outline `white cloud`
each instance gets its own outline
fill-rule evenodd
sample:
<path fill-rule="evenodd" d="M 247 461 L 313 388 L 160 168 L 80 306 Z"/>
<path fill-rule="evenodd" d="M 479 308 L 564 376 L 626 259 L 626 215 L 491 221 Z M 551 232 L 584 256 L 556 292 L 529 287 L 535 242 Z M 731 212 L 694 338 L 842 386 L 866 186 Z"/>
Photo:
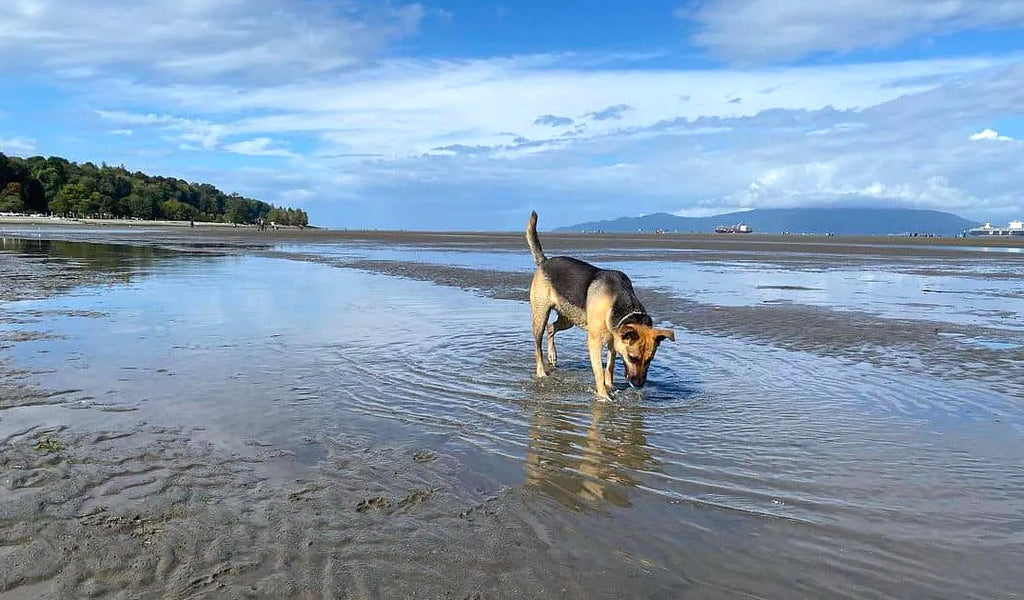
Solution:
<path fill-rule="evenodd" d="M 1017 0 L 889 0 L 882 2 L 867 0 L 710 0 L 694 7 L 677 9 L 675 16 L 693 21 L 698 27 L 692 41 L 719 56 L 734 61 L 760 63 L 793 59 L 820 52 L 848 52 L 861 48 L 886 48 L 919 36 L 937 36 L 978 28 L 1019 28 L 1024 26 L 1024 3 Z"/>
<path fill-rule="evenodd" d="M 969 136 L 969 140 L 974 141 L 990 140 L 1003 141 L 1012 141 L 1013 138 L 1004 135 L 1000 135 L 997 131 L 987 128 Z"/>
<path fill-rule="evenodd" d="M 138 114 L 122 111 L 116 111 L 98 110 L 97 113 L 101 118 L 128 125 L 144 126 L 145 125 L 163 125 L 177 122 L 181 120 L 170 115 L 160 115 L 151 113 L 145 114 Z"/>
<path fill-rule="evenodd" d="M 128 68 L 138 77 L 168 79 L 179 82 L 216 78 L 221 81 L 268 81 L 298 78 L 357 65 L 379 51 L 386 42 L 413 34 L 426 13 L 418 3 L 399 6 L 383 3 L 364 10 L 349 3 L 294 3 L 281 0 L 156 0 L 148 2 L 117 0 L 86 4 L 77 0 L 22 0 L 0 4 L 0 66 L 16 69 L 28 65 L 32 70 L 55 69 L 65 77 L 91 77 Z"/>
<path fill-rule="evenodd" d="M 8 154 L 19 155 L 23 155 L 35 152 L 36 148 L 36 140 L 20 137 L 12 137 L 8 138 L 0 137 L 0 151 Z"/>
<path fill-rule="evenodd" d="M 284 148 L 276 147 L 271 147 L 276 143 L 270 137 L 259 137 L 253 139 L 227 144 L 223 148 L 228 151 L 239 154 L 254 156 L 265 156 L 292 157 L 296 155 Z"/>
<path fill-rule="evenodd" d="M 1024 174 L 1024 148 L 978 144 L 965 154 L 962 133 L 971 124 L 1018 113 L 1024 105 L 1024 65 L 969 76 L 931 90 L 898 97 L 859 109 L 775 109 L 748 116 L 697 119 L 673 128 L 650 127 L 639 133 L 596 136 L 510 160 L 505 156 L 467 155 L 423 157 L 371 162 L 354 167 L 338 162 L 333 166 L 356 173 L 354 196 L 374 197 L 382 207 L 393 201 L 396 211 L 364 224 L 385 227 L 388 218 L 411 224 L 399 208 L 407 197 L 437 204 L 422 226 L 472 227 L 468 219 L 490 217 L 494 226 L 514 227 L 522 217 L 514 212 L 542 206 L 548 223 L 559 224 L 619 216 L 631 210 L 712 213 L 745 208 L 821 205 L 878 205 L 944 209 L 978 219 L 1024 212 L 1024 202 L 1017 191 Z M 695 129 L 712 123 L 719 128 L 706 135 L 686 135 L 686 128 Z"/>
<path fill-rule="evenodd" d="M 217 86 L 185 85 L 168 88 L 113 81 L 95 101 L 109 103 L 109 96 L 202 117 L 106 110 L 100 116 L 125 125 L 152 125 L 184 135 L 213 149 L 225 135 L 263 136 L 289 134 L 314 135 L 323 143 L 320 153 L 374 155 L 393 158 L 451 152 L 451 147 L 507 153 L 511 144 L 520 152 L 565 146 L 575 141 L 618 135 L 643 135 L 643 129 L 698 119 L 750 117 L 771 109 L 861 108 L 938 86 L 936 77 L 960 75 L 1000 64 L 995 59 L 969 59 L 761 70 L 691 71 L 572 70 L 552 57 L 527 57 L 515 60 L 443 61 L 390 61 L 376 69 L 281 85 L 253 87 L 241 95 Z M 568 121 L 547 119 L 538 115 L 590 115 L 587 120 L 568 129 Z M 530 146 L 512 143 L 516 137 L 530 142 Z M 729 101 L 738 95 L 746 98 L 741 104 Z M 774 88 L 771 94 L 757 93 L 769 87 Z M 681 91 L 690 99 L 680 104 Z"/>
<path fill-rule="evenodd" d="M 287 85 L 255 87 L 244 94 L 228 94 L 216 87 L 195 85 L 161 89 L 113 83 L 108 96 L 151 107 L 149 112 L 105 111 L 103 120 L 147 128 L 194 147 L 284 157 L 299 156 L 282 145 L 314 148 L 280 169 L 192 175 L 281 204 L 301 199 L 316 215 L 347 214 L 346 220 L 317 217 L 327 224 L 374 227 L 518 227 L 519 211 L 541 201 L 550 225 L 623 215 L 623 198 L 644 212 L 675 211 L 703 214 L 760 206 L 883 204 L 949 209 L 977 218 L 1021 205 L 1015 187 L 1024 174 L 1024 149 L 990 149 L 979 143 L 964 155 L 964 130 L 1019 113 L 1024 104 L 1024 66 L 1006 63 L 1014 57 L 750 70 L 652 71 L 572 70 L 552 58 L 531 57 L 520 60 L 386 62 L 378 69 Z M 553 128 L 542 115 L 581 115 L 627 104 L 619 118 Z M 375 201 L 363 211 L 340 207 L 370 198 Z"/>
<path fill-rule="evenodd" d="M 222 125 L 212 124 L 205 121 L 192 119 L 183 119 L 171 127 L 180 132 L 176 138 L 188 143 L 197 144 L 208 151 L 217 148 L 221 140 L 225 133 L 225 127 Z"/>
<path fill-rule="evenodd" d="M 225 133 L 225 127 L 202 119 L 179 117 L 167 114 L 159 114 L 151 113 L 139 114 L 123 111 L 115 111 L 100 110 L 96 112 L 101 119 L 113 122 L 122 125 L 130 125 L 140 128 L 149 126 L 166 133 L 165 138 L 185 142 L 186 149 L 199 148 L 210 150 L 218 148 Z M 117 131 L 136 131 L 132 129 L 118 129 Z"/>
<path fill-rule="evenodd" d="M 132 136 L 134 132 L 132 129 L 126 128 L 116 129 L 110 130 L 110 133 L 114 135 L 125 136 Z"/>
<path fill-rule="evenodd" d="M 293 188 L 283 190 L 278 197 L 281 203 L 293 207 L 304 205 L 312 199 L 316 197 L 317 193 L 305 188 Z"/>

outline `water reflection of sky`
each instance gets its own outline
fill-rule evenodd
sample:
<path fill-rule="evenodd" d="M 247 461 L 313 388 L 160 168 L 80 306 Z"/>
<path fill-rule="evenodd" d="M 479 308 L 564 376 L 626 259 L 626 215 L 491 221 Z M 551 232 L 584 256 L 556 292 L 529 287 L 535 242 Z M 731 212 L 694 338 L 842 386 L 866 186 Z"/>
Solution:
<path fill-rule="evenodd" d="M 697 301 L 721 305 L 750 305 L 763 303 L 786 302 L 873 313 L 888 318 L 918 319 L 1024 330 L 1024 285 L 1014 280 L 982 280 L 975 278 L 910 274 L 879 269 L 845 269 L 822 271 L 783 270 L 769 265 L 638 262 L 615 264 L 631 275 L 638 285 L 667 286 L 680 296 Z"/>
<path fill-rule="evenodd" d="M 601 261 L 602 252 L 576 254 L 599 265 L 626 271 L 638 286 L 667 288 L 683 298 L 716 305 L 742 306 L 769 303 L 793 303 L 850 311 L 862 311 L 888 318 L 926 320 L 1024 331 L 1024 279 L 1004 276 L 990 277 L 985 275 L 1013 273 L 1020 265 L 1013 264 L 958 260 L 947 265 L 912 263 L 872 263 L 851 267 L 823 264 L 780 265 L 767 262 L 686 260 L 682 261 Z M 406 261 L 515 272 L 529 271 L 533 265 L 526 252 L 442 250 L 427 248 L 387 248 L 347 245 L 285 246 L 284 251 L 310 253 L 346 260 L 364 259 Z M 699 258 L 701 251 L 688 251 L 687 255 Z M 941 267 L 942 274 L 931 274 L 937 267 Z"/>

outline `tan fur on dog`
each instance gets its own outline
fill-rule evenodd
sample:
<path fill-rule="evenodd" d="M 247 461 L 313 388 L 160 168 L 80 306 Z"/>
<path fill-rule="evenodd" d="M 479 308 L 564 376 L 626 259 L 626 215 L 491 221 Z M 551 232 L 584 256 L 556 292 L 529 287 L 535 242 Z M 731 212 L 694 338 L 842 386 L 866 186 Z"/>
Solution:
<path fill-rule="evenodd" d="M 627 380 L 638 388 L 646 383 L 648 368 L 661 342 L 666 339 L 674 341 L 674 331 L 649 326 L 650 319 L 635 296 L 628 278 L 620 272 L 602 270 L 581 261 L 556 256 L 549 261 L 562 261 L 562 271 L 557 272 L 564 281 L 555 281 L 546 266 L 551 264 L 544 255 L 536 231 L 537 214 L 531 214 L 526 233 L 528 244 L 537 266 L 530 287 L 530 300 L 535 348 L 536 376 L 545 377 L 549 371 L 542 354 L 542 339 L 547 334 L 548 364 L 554 368 L 557 358 L 554 339 L 557 332 L 576 326 L 587 332 L 587 347 L 595 379 L 596 392 L 601 398 L 609 399 L 608 391 L 613 385 L 614 364 L 617 356 L 622 356 Z M 613 313 L 615 307 L 633 303 L 638 309 L 614 322 Z M 565 297 L 575 288 L 577 297 L 582 297 L 581 287 L 585 287 L 585 302 L 583 306 Z M 603 365 L 601 358 L 602 349 L 608 349 L 607 363 Z M 552 309 L 559 317 L 552 323 L 548 323 Z M 628 322 L 631 317 L 641 318 L 644 322 Z"/>

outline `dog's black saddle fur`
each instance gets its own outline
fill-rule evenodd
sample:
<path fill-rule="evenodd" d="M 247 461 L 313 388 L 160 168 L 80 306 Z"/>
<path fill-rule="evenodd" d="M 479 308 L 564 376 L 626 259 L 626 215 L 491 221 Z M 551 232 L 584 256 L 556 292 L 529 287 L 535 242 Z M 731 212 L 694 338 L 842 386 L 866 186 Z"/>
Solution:
<path fill-rule="evenodd" d="M 630 278 L 620 271 L 601 269 L 589 263 L 570 257 L 559 256 L 546 259 L 541 263 L 540 268 L 556 292 L 568 303 L 581 310 L 586 310 L 588 292 L 595 281 L 604 284 L 613 294 L 615 301 L 611 313 L 611 319 L 613 326 L 636 322 L 651 327 L 652 321 L 635 293 Z"/>

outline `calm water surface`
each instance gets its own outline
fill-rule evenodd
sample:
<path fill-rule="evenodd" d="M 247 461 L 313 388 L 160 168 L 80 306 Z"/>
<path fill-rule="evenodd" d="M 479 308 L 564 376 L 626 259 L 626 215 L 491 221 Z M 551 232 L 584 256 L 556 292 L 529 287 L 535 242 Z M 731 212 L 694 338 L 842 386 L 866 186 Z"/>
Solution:
<path fill-rule="evenodd" d="M 677 342 L 661 348 L 643 395 L 620 388 L 615 403 L 594 402 L 582 334 L 572 331 L 560 337 L 559 368 L 548 380 L 534 380 L 526 304 L 489 298 L 459 289 L 295 259 L 295 255 L 434 263 L 503 271 L 528 271 L 527 254 L 333 245 L 279 248 L 283 255 L 191 256 L 97 244 L 50 245 L 9 242 L 2 252 L 96 273 L 42 297 L 7 301 L 0 306 L 9 315 L 37 315 L 32 324 L 0 323 L 2 333 L 28 327 L 49 334 L 7 347 L 5 358 L 47 389 L 61 390 L 64 407 L 129 407 L 159 422 L 202 427 L 229 445 L 258 439 L 294 453 L 301 463 L 316 464 L 329 441 L 355 435 L 376 437 L 379 443 L 411 434 L 463 462 L 460 486 L 488 477 L 528 491 L 530 517 L 562 534 L 549 542 L 588 549 L 592 558 L 578 567 L 613 573 L 626 561 L 648 561 L 651 578 L 676 586 L 703 585 L 731 596 L 815 597 L 1009 598 L 1024 589 L 1024 414 L 1017 382 L 950 380 L 720 336 L 677 332 Z M 1018 280 L 978 277 L 993 264 L 955 265 L 965 276 L 912 274 L 906 264 L 850 268 L 792 269 L 770 262 L 709 263 L 640 260 L 616 262 L 641 285 L 664 288 L 705 303 L 754 305 L 777 300 L 838 310 L 863 310 L 887 318 L 924 319 L 1012 329 L 1023 327 L 1024 289 Z"/>

